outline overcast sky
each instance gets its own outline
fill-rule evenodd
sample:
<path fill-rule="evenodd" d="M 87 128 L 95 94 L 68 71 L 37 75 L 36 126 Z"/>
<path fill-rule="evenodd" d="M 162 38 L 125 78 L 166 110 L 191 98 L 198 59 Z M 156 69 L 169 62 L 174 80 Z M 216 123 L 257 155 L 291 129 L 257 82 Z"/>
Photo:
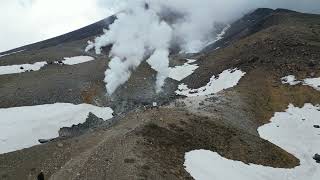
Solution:
<path fill-rule="evenodd" d="M 4 51 L 24 45 L 42 40 L 69 32 L 95 22 L 104 18 L 112 13 L 112 9 L 109 8 L 101 2 L 106 0 L 0 0 L 0 52 Z M 108 0 L 112 6 L 113 0 Z"/>
<path fill-rule="evenodd" d="M 82 27 L 102 19 L 110 15 L 118 9 L 119 3 L 127 1 L 128 0 L 0 0 L 0 52 L 4 51 L 28 44 L 60 35 Z M 316 13 L 320 13 L 320 0 L 249 0 L 254 2 L 270 1 L 274 2 L 273 7 L 284 7 Z"/>

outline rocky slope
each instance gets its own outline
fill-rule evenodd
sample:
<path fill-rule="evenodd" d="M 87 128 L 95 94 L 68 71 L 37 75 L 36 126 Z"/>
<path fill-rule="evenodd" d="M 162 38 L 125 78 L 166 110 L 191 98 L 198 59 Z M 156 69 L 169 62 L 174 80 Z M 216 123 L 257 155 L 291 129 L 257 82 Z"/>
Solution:
<path fill-rule="evenodd" d="M 192 179 L 183 166 L 185 152 L 197 149 L 204 149 L 217 152 L 228 159 L 274 167 L 291 168 L 299 165 L 299 160 L 274 144 L 260 138 L 257 131 L 258 127 L 269 122 L 274 113 L 284 111 L 290 103 L 300 107 L 305 103 L 320 104 L 320 92 L 308 86 L 289 86 L 281 83 L 281 77 L 293 74 L 302 79 L 310 77 L 320 77 L 320 15 L 306 14 L 285 10 L 259 9 L 232 24 L 223 39 L 208 47 L 200 53 L 187 56 L 188 58 L 197 59 L 198 69 L 181 82 L 191 88 L 198 88 L 207 84 L 213 75 L 217 75 L 227 69 L 239 68 L 246 73 L 237 86 L 214 95 L 203 97 L 187 97 L 177 96 L 174 92 L 180 82 L 168 79 L 163 94 L 155 94 L 154 89 L 154 71 L 145 64 L 139 67 L 127 83 L 118 90 L 112 97 L 106 96 L 103 80 L 109 57 L 82 52 L 88 40 L 101 32 L 91 32 L 97 28 L 86 28 L 62 37 L 17 49 L 26 51 L 0 58 L 0 66 L 16 64 L 31 63 L 44 60 L 53 61 L 67 57 L 82 55 L 94 56 L 97 60 L 74 66 L 62 66 L 50 64 L 40 71 L 18 74 L 0 76 L 1 108 L 42 104 L 59 102 L 86 103 L 102 106 L 111 106 L 117 114 L 112 120 L 112 124 L 96 127 L 78 136 L 59 138 L 45 144 L 14 152 L 0 155 L 0 179 L 35 179 L 41 171 L 47 179 L 59 180 L 65 179 Z M 185 58 L 175 54 L 172 58 L 172 66 L 184 63 Z M 153 101 L 160 102 L 161 107 L 156 108 L 151 107 Z"/>

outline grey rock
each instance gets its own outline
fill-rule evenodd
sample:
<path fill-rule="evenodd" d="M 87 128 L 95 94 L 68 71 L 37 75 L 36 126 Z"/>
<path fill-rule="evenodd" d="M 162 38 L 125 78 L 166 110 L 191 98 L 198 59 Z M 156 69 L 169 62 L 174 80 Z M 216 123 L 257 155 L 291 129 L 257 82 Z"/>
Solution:
<path fill-rule="evenodd" d="M 313 60 L 311 60 L 312 61 L 309 61 L 308 65 L 310 66 L 308 67 L 313 67 L 317 65 L 317 62 Z"/>
<path fill-rule="evenodd" d="M 316 160 L 317 163 L 320 163 L 320 155 L 319 154 L 315 154 L 313 158 L 315 160 Z"/>
<path fill-rule="evenodd" d="M 73 137 L 78 136 L 82 134 L 100 126 L 106 122 L 102 119 L 96 116 L 92 113 L 90 112 L 85 122 L 81 124 L 75 125 L 74 125 L 71 127 L 64 127 L 59 130 L 59 136 L 62 137 Z"/>
<path fill-rule="evenodd" d="M 175 104 L 176 107 L 185 107 L 186 106 L 185 102 L 181 101 L 176 101 Z"/>
<path fill-rule="evenodd" d="M 64 146 L 62 143 L 58 143 L 57 145 L 60 149 L 61 148 Z"/>
<path fill-rule="evenodd" d="M 54 139 L 39 139 L 38 142 L 42 144 L 48 143 L 49 142 L 53 140 Z"/>

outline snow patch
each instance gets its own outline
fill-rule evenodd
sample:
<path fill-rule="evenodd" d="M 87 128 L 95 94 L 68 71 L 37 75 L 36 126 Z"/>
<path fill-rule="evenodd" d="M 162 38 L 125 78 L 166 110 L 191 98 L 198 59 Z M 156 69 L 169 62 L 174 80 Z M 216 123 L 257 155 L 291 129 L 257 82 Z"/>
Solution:
<path fill-rule="evenodd" d="M 305 79 L 303 84 L 306 85 L 310 86 L 319 91 L 320 91 L 320 78 L 309 78 Z"/>
<path fill-rule="evenodd" d="M 12 55 L 18 53 L 25 51 L 26 50 L 21 50 L 17 51 L 10 53 L 0 55 L 0 58 L 3 57 Z"/>
<path fill-rule="evenodd" d="M 41 62 L 37 62 L 33 64 L 26 64 L 16 65 L 0 66 L 0 75 L 13 74 L 22 73 L 30 71 L 38 71 L 46 65 L 49 64 L 45 61 Z M 91 61 L 96 60 L 92 57 L 88 56 L 77 56 L 75 57 L 65 57 L 63 61 L 60 61 L 63 63 L 59 63 L 59 61 L 55 61 L 54 63 L 56 64 L 75 65 Z"/>
<path fill-rule="evenodd" d="M 47 65 L 47 62 L 37 62 L 33 64 L 28 64 L 14 65 L 4 66 L 0 66 L 0 75 L 12 74 L 21 73 L 29 71 L 37 71 L 39 70 L 46 65 Z"/>
<path fill-rule="evenodd" d="M 83 104 L 77 105 L 65 103 L 57 103 L 55 104 L 50 104 L 33 106 L 17 107 L 2 109 L 0 109 L 0 154 L 14 151 L 33 146 L 39 144 L 38 139 L 51 139 L 59 136 L 58 132 L 61 127 L 69 127 L 75 124 L 84 123 L 89 113 L 91 112 L 97 116 L 106 120 L 112 118 L 113 109 L 106 107 L 99 107 L 87 104 Z"/>
<path fill-rule="evenodd" d="M 320 91 L 320 77 L 318 78 L 307 78 L 301 81 L 297 81 L 294 75 L 291 75 L 281 78 L 282 83 L 284 84 L 288 84 L 294 86 L 292 85 L 297 85 L 301 83 L 303 84 L 301 85 L 306 85 L 311 87 L 319 91 Z"/>
<path fill-rule="evenodd" d="M 271 142 L 296 156 L 300 161 L 300 165 L 292 169 L 275 168 L 252 164 L 247 165 L 242 162 L 227 159 L 214 152 L 205 150 L 197 150 L 186 153 L 185 158 L 185 169 L 197 180 L 210 180 L 214 179 L 219 180 L 231 179 L 260 180 L 281 180 L 285 179 L 290 180 L 299 180 L 303 179 L 314 180 L 319 179 L 320 175 L 320 165 L 312 158 L 315 154 L 320 152 L 319 130 L 314 128 L 313 125 L 320 123 L 319 116 L 320 118 L 320 107 L 309 104 L 305 104 L 303 108 L 294 107 L 293 105 L 289 105 L 288 109 L 284 112 L 279 112 L 275 114 L 270 123 L 260 127 L 258 131 L 261 137 Z"/>
<path fill-rule="evenodd" d="M 63 61 L 62 60 L 62 64 L 69 65 L 75 65 L 91 61 L 95 60 L 96 59 L 90 56 L 76 56 L 74 57 L 65 57 Z M 59 64 L 59 62 L 57 61 L 54 63 Z"/>
<path fill-rule="evenodd" d="M 219 76 L 219 77 L 212 76 L 209 83 L 205 86 L 201 87 L 197 89 L 190 89 L 184 84 L 180 84 L 178 87 L 178 91 L 177 89 L 176 94 L 185 96 L 190 97 L 200 96 L 204 96 L 217 93 L 223 90 L 236 86 L 240 80 L 246 73 L 241 71 L 242 70 L 234 69 L 230 69 L 222 72 Z"/>
<path fill-rule="evenodd" d="M 190 75 L 194 73 L 194 72 L 199 66 L 195 64 L 191 64 L 197 61 L 196 60 L 188 59 L 187 58 L 187 62 L 184 65 L 180 66 L 170 67 L 169 70 L 169 76 L 170 78 L 175 80 L 180 81 L 184 79 Z"/>
<path fill-rule="evenodd" d="M 281 80 L 283 84 L 296 85 L 301 83 L 301 81 L 297 81 L 294 75 L 289 75 L 287 76 L 286 76 L 282 78 L 281 79 Z"/>

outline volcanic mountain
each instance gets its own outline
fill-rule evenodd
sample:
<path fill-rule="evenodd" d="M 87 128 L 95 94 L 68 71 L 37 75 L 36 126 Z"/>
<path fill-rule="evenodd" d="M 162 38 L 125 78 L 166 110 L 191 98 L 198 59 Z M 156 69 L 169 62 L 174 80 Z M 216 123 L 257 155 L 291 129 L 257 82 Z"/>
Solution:
<path fill-rule="evenodd" d="M 262 9 L 255 10 L 229 25 L 221 28 L 220 38 L 196 54 L 171 54 L 170 59 L 171 75 L 166 81 L 163 92 L 156 94 L 155 87 L 156 73 L 147 63 L 143 63 L 132 75 L 129 80 L 112 95 L 106 94 L 104 74 L 109 62 L 108 47 L 104 49 L 102 55 L 84 51 L 88 41 L 103 33 L 103 28 L 107 28 L 116 20 L 114 16 L 70 33 L 48 40 L 0 53 L 0 113 L 7 113 L 0 120 L 0 126 L 14 128 L 17 134 L 22 131 L 21 121 L 15 121 L 9 112 L 23 113 L 23 109 L 16 110 L 12 108 L 31 107 L 59 103 L 66 103 L 76 105 L 92 104 L 91 112 L 85 122 L 60 128 L 59 137 L 36 137 L 44 144 L 4 151 L 0 156 L 0 179 L 35 179 L 41 175 L 51 180 L 70 179 L 205 179 L 207 177 L 237 177 L 238 169 L 228 169 L 228 162 L 234 162 L 241 171 L 253 168 L 252 174 L 257 174 L 260 167 L 267 168 L 264 172 L 274 171 L 281 177 L 283 169 L 292 170 L 292 176 L 302 179 L 315 179 L 320 172 L 319 166 L 313 156 L 320 152 L 319 139 L 319 119 L 313 120 L 318 116 L 320 100 L 320 15 L 303 13 L 282 9 Z M 110 107 L 113 112 L 107 121 L 97 107 Z M 224 168 L 224 172 L 207 175 L 211 167 L 215 169 Z M 43 114 L 40 109 L 26 112 L 23 116 Z M 9 146 L 10 138 L 0 137 L 1 146 Z M 55 113 L 57 108 L 53 107 L 46 111 L 46 117 Z M 33 128 L 28 130 L 32 133 L 44 132 L 46 129 Z M 210 151 L 214 156 L 204 154 L 196 155 L 202 151 Z M 310 166 L 314 168 L 314 172 L 300 173 L 309 170 Z M 295 124 L 291 124 L 296 116 L 300 119 Z M 304 134 L 314 133 L 300 141 Z M 278 119 L 282 115 L 288 115 L 288 118 Z M 74 110 L 76 114 L 81 114 L 81 110 Z M 302 150 L 293 145 L 307 148 Z M 216 160 L 207 164 L 211 158 Z M 57 119 L 49 119 L 51 123 Z M 296 134 L 302 135 L 295 138 Z"/>

